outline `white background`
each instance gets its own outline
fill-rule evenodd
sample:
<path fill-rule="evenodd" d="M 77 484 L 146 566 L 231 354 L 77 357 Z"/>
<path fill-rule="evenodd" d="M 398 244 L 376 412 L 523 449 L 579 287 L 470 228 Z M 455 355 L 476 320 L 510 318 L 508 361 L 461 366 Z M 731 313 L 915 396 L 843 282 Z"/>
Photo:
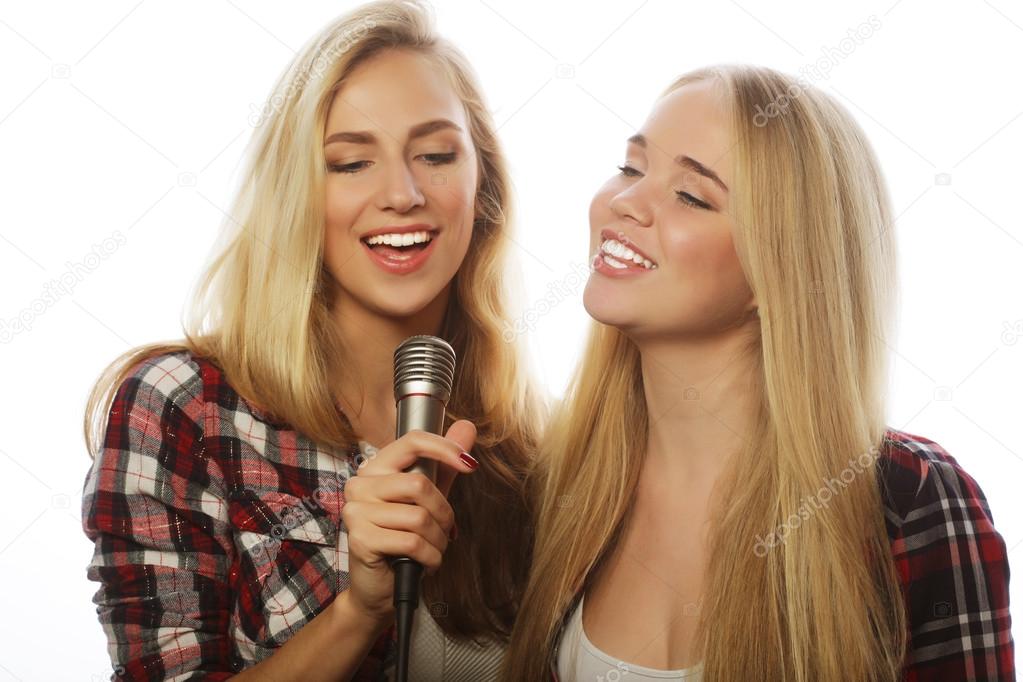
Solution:
<path fill-rule="evenodd" d="M 1023 298 L 1020 152 L 1023 148 L 1023 7 L 1007 0 L 948 2 L 869 0 L 859 3 L 692 3 L 632 0 L 615 3 L 436 1 L 439 28 L 469 55 L 481 78 L 512 166 L 518 201 L 518 254 L 527 287 L 524 305 L 535 312 L 553 284 L 571 289 L 532 324 L 529 336 L 538 372 L 554 396 L 562 393 L 588 323 L 576 272 L 587 263 L 587 206 L 593 193 L 623 159 L 625 139 L 640 127 L 656 95 L 682 71 L 710 63 L 745 60 L 799 74 L 826 64 L 830 73 L 810 81 L 839 97 L 865 128 L 881 159 L 895 204 L 901 273 L 901 334 L 890 340 L 894 363 L 889 424 L 941 443 L 981 483 L 1014 563 L 1012 598 L 1015 621 L 1023 617 L 1023 516 L 1020 505 L 1023 470 Z M 99 3 L 39 2 L 0 5 L 0 292 L 0 363 L 5 389 L 0 394 L 1 565 L 4 593 L 0 630 L 0 680 L 106 679 L 109 663 L 85 571 L 92 547 L 79 528 L 81 489 L 89 463 L 79 428 L 88 387 L 104 365 L 130 346 L 181 336 L 178 317 L 221 224 L 243 148 L 253 131 L 248 122 L 297 48 L 352 2 L 132 1 Z M 48 282 L 72 276 L 75 286 L 50 305 L 41 304 Z M 857 45 L 846 38 L 873 15 L 880 26 Z M 124 243 L 98 260 L 102 242 L 119 235 Z M 14 334 L 3 328 L 21 316 L 31 328 Z"/>

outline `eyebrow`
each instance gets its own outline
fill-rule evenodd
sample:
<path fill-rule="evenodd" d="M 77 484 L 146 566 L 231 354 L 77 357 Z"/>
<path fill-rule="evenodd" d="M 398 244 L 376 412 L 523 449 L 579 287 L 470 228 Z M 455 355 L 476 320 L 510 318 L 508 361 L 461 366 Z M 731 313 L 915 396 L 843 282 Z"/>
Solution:
<path fill-rule="evenodd" d="M 461 133 L 463 129 L 448 119 L 436 119 L 415 125 L 409 130 L 408 139 L 411 140 L 429 135 L 440 130 L 450 129 Z M 324 146 L 337 142 L 348 142 L 358 144 L 373 144 L 377 139 L 370 131 L 345 131 L 331 134 L 324 140 Z"/>
<path fill-rule="evenodd" d="M 686 155 L 678 155 L 674 160 L 676 164 L 689 169 L 711 180 L 726 192 L 729 191 L 727 186 L 715 172 L 695 159 Z M 647 146 L 647 139 L 641 134 L 636 134 L 626 140 L 645 149 Z"/>

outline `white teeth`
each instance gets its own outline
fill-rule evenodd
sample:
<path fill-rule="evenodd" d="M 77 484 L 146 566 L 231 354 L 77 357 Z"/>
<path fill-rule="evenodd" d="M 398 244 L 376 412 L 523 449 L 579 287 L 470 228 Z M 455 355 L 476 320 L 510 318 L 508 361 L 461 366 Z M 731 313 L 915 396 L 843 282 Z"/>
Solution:
<path fill-rule="evenodd" d="M 625 264 L 611 258 L 606 255 L 602 256 L 605 263 L 617 269 L 623 269 L 627 267 Z"/>
<path fill-rule="evenodd" d="M 636 253 L 617 240 L 609 239 L 603 242 L 601 246 L 602 251 L 616 258 L 616 263 L 623 261 L 630 261 L 637 265 L 641 265 L 647 269 L 656 269 L 657 265 L 648 259 Z M 619 267 L 619 265 L 613 265 L 605 256 L 605 262 L 608 262 L 615 267 Z M 623 263 L 619 263 L 621 267 L 628 267 Z"/>
<path fill-rule="evenodd" d="M 367 244 L 371 245 L 384 244 L 392 246 L 407 246 L 415 244 L 428 242 L 432 240 L 432 233 L 425 231 L 410 233 L 394 233 L 378 235 L 370 237 L 365 240 Z"/>

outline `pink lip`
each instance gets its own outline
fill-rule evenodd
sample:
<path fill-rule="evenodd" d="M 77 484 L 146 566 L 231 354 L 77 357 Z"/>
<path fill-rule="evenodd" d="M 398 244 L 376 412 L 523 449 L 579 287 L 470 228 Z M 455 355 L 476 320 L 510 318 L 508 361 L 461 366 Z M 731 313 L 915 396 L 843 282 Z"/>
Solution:
<path fill-rule="evenodd" d="M 605 253 L 600 246 L 606 239 L 613 239 L 627 246 L 638 254 L 654 262 L 649 256 L 636 247 L 628 238 L 621 234 L 605 228 L 600 234 L 601 239 L 597 247 L 597 252 L 590 263 L 594 271 L 611 278 L 618 278 L 629 277 L 652 271 L 642 265 L 620 259 L 614 259 L 626 264 L 626 268 L 616 268 L 608 264 L 604 259 Z"/>
<path fill-rule="evenodd" d="M 423 266 L 434 250 L 434 246 L 440 235 L 434 234 L 432 239 L 423 250 L 403 259 L 394 259 L 383 256 L 374 251 L 366 242 L 360 240 L 372 262 L 386 272 L 393 274 L 404 275 L 417 271 Z M 420 228 L 412 231 L 421 231 Z M 394 233 L 392 231 L 383 233 Z"/>

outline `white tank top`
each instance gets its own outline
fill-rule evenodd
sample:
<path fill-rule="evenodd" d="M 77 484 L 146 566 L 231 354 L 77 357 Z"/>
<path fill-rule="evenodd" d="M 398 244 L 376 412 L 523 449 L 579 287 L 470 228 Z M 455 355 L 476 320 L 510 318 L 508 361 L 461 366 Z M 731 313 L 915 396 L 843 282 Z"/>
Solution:
<path fill-rule="evenodd" d="M 409 682 L 493 682 L 497 681 L 507 646 L 489 637 L 480 637 L 481 644 L 449 637 L 440 626 L 436 618 L 446 617 L 446 605 L 438 604 L 432 610 L 421 593 L 419 605 L 414 614 L 410 643 Z M 396 678 L 396 666 L 393 660 L 385 670 L 384 679 L 391 681 Z M 359 446 L 364 457 L 369 458 L 374 446 L 360 439 Z"/>
<path fill-rule="evenodd" d="M 421 596 L 420 604 L 415 613 L 410 644 L 410 661 L 408 682 L 497 682 L 506 647 L 491 638 L 482 638 L 481 646 L 477 646 L 474 642 L 451 638 L 443 631 L 434 616 L 441 617 L 446 614 L 441 611 L 432 612 Z M 396 668 L 390 667 L 386 676 L 389 681 L 395 679 Z"/>
<path fill-rule="evenodd" d="M 654 669 L 622 661 L 605 653 L 592 644 L 585 633 L 582 622 L 583 604 L 583 596 L 578 604 L 564 628 L 558 648 L 557 661 L 557 671 L 559 682 L 634 682 L 676 680 L 684 680 L 688 682 L 699 682 L 702 678 L 702 663 L 685 669 L 667 670 Z"/>

